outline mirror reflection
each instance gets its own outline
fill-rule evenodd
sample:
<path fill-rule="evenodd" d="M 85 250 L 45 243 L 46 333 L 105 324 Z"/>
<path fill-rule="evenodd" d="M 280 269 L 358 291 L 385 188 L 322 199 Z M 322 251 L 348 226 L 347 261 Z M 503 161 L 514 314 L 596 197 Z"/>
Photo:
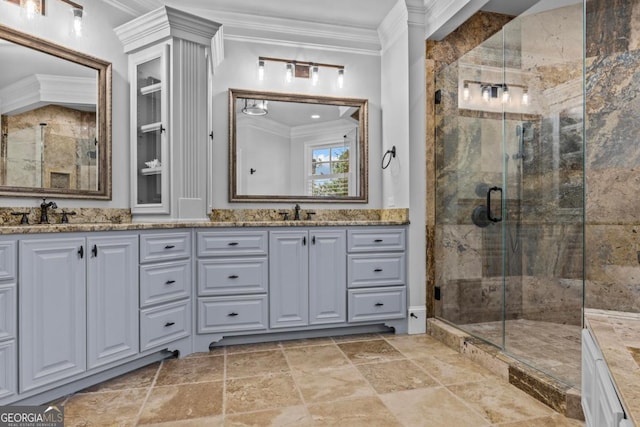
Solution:
<path fill-rule="evenodd" d="M 320 201 L 366 201 L 366 100 L 230 90 L 230 150 L 231 156 L 230 201 L 267 201 L 297 199 L 310 199 Z"/>
<path fill-rule="evenodd" d="M 72 197 L 109 198 L 107 164 L 108 138 L 106 84 L 111 65 L 4 27 L 0 27 L 0 63 L 4 64 L 0 79 L 0 192 L 22 196 L 54 194 L 64 194 Z"/>

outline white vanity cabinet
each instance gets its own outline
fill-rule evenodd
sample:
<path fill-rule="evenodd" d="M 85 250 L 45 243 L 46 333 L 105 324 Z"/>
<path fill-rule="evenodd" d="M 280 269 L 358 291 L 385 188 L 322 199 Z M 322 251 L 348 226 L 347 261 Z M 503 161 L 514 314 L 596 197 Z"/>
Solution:
<path fill-rule="evenodd" d="M 17 244 L 15 239 L 7 239 L 0 242 L 0 402 L 5 399 L 17 394 L 17 365 L 16 360 L 17 306 L 16 288 L 17 274 Z"/>
<path fill-rule="evenodd" d="M 210 83 L 215 58 L 223 57 L 220 52 L 211 52 L 212 46 L 220 49 L 223 43 L 211 43 L 221 24 L 166 6 L 150 12 L 114 29 L 129 56 L 129 69 L 131 113 L 130 134 L 131 158 L 131 208 L 135 221 L 154 221 L 176 219 L 207 220 L 209 185 L 205 177 L 209 176 L 208 163 L 211 153 L 212 127 L 210 111 L 211 88 Z"/>
<path fill-rule="evenodd" d="M 346 322 L 346 230 L 294 229 L 296 230 L 271 231 L 269 241 L 270 252 L 269 263 L 269 282 L 270 328 L 282 328 Z"/>
<path fill-rule="evenodd" d="M 268 307 L 267 299 L 268 285 L 268 261 L 267 257 L 269 253 L 267 231 L 261 230 L 214 230 L 214 231 L 197 231 L 197 249 L 198 327 L 198 334 L 211 333 L 257 331 L 266 331 Z"/>
<path fill-rule="evenodd" d="M 20 328 L 20 392 L 27 392 L 37 388 L 134 355 L 138 353 L 137 290 L 137 268 L 138 238 L 137 234 L 98 235 L 59 237 L 54 235 L 20 240 L 19 264 L 20 278 L 19 310 Z"/>
<path fill-rule="evenodd" d="M 144 351 L 153 349 L 191 335 L 191 245 L 191 231 L 178 230 L 143 232 L 140 236 L 140 350 Z"/>
<path fill-rule="evenodd" d="M 364 227 L 350 229 L 347 234 L 348 248 L 348 320 L 353 323 L 379 320 L 400 319 L 406 317 L 406 240 L 404 228 L 382 228 Z"/>

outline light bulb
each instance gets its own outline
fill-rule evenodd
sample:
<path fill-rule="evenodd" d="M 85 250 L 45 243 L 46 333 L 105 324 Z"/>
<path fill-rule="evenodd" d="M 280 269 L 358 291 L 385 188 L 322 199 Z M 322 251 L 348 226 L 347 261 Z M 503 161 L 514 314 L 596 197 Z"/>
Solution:
<path fill-rule="evenodd" d="M 24 9 L 25 9 L 26 17 L 28 20 L 32 20 L 36 15 L 37 11 L 37 6 L 35 0 L 26 0 L 21 4 Z"/>
<path fill-rule="evenodd" d="M 502 98 L 502 102 L 504 103 L 508 103 L 510 99 L 510 95 L 509 90 L 506 84 L 503 87 Z"/>
<path fill-rule="evenodd" d="M 264 60 L 259 60 L 258 63 L 258 80 L 263 82 L 265 73 L 264 66 Z"/>
<path fill-rule="evenodd" d="M 338 75 L 337 84 L 338 88 L 343 88 L 344 84 L 344 69 L 342 68 L 340 69 L 338 69 Z"/>
<path fill-rule="evenodd" d="M 83 9 L 79 8 L 74 8 L 72 9 L 73 15 L 73 32 L 77 38 L 82 36 L 83 26 Z"/>
<path fill-rule="evenodd" d="M 524 89 L 522 96 L 522 104 L 525 105 L 529 105 L 529 97 L 528 90 L 526 89 Z"/>
<path fill-rule="evenodd" d="M 464 83 L 463 88 L 463 100 L 468 101 L 470 98 L 470 90 L 469 85 L 468 83 Z"/>
<path fill-rule="evenodd" d="M 319 80 L 319 71 L 318 66 L 312 66 L 311 69 L 311 75 L 312 85 L 315 86 L 316 86 Z"/>
<path fill-rule="evenodd" d="M 485 102 L 489 102 L 491 94 L 490 92 L 491 90 L 490 86 L 484 86 L 482 89 L 482 97 Z"/>
<path fill-rule="evenodd" d="M 285 82 L 287 83 L 291 83 L 293 79 L 294 69 L 294 64 L 292 63 L 287 63 L 286 66 Z"/>

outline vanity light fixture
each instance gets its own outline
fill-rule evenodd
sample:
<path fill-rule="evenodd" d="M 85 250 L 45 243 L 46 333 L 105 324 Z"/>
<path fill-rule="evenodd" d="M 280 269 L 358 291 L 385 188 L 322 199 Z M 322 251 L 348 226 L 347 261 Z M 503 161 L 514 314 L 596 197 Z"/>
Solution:
<path fill-rule="evenodd" d="M 510 95 L 508 86 L 505 83 L 502 87 L 502 102 L 504 103 L 508 103 L 510 99 Z"/>
<path fill-rule="evenodd" d="M 309 78 L 314 86 L 318 84 L 320 79 L 320 68 L 332 68 L 337 69 L 337 88 L 343 88 L 344 84 L 344 78 L 345 68 L 343 65 L 320 63 L 295 60 L 260 56 L 258 59 L 258 79 L 263 81 L 265 74 L 265 61 L 285 63 L 285 73 L 284 80 L 287 84 L 292 82 L 294 78 Z"/>
<path fill-rule="evenodd" d="M 470 99 L 470 92 L 469 85 L 466 81 L 463 86 L 463 98 L 466 102 L 467 101 Z"/>
<path fill-rule="evenodd" d="M 485 102 L 489 102 L 491 97 L 491 86 L 483 86 L 482 89 L 482 98 Z"/>
<path fill-rule="evenodd" d="M 493 99 L 501 99 L 502 103 L 509 103 L 514 93 L 513 87 L 522 89 L 521 102 L 522 105 L 528 105 L 530 101 L 530 97 L 528 91 L 528 87 L 520 84 L 493 83 L 477 81 L 468 81 L 463 81 L 462 98 L 465 102 L 471 100 L 471 91 L 473 86 L 480 87 L 481 97 L 484 102 L 489 102 Z M 517 95 L 518 91 L 515 92 Z"/>
<path fill-rule="evenodd" d="M 529 105 L 530 100 L 529 97 L 528 89 L 524 87 L 521 101 L 523 105 Z"/>
<path fill-rule="evenodd" d="M 36 2 L 36 0 L 21 0 L 20 2 L 20 6 L 24 9 L 26 16 L 27 20 L 32 20 L 36 15 L 38 12 L 38 6 Z"/>

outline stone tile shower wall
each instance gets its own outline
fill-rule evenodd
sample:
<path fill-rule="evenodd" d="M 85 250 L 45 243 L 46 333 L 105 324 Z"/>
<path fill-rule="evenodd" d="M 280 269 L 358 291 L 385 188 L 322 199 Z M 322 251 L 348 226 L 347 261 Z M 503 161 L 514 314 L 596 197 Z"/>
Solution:
<path fill-rule="evenodd" d="M 581 321 L 582 293 L 582 46 L 580 40 L 573 40 L 567 25 L 581 23 L 581 8 L 572 7 L 514 21 L 507 26 L 505 55 L 494 53 L 502 49 L 502 37 L 493 38 L 475 50 L 462 61 L 437 74 L 442 103 L 435 106 L 435 232 L 433 249 L 435 254 L 434 284 L 442 287 L 442 301 L 435 303 L 435 314 L 458 324 L 485 322 L 502 320 L 502 281 L 503 243 L 505 248 L 506 285 L 504 297 L 506 320 L 522 318 L 579 325 Z M 529 113 L 508 112 L 505 117 L 499 112 L 469 110 L 459 106 L 459 80 L 502 81 L 501 69 L 504 59 L 506 63 L 508 83 L 516 81 L 528 87 L 531 95 L 539 97 Z M 504 243 L 499 224 L 480 229 L 472 223 L 470 215 L 474 207 L 484 203 L 484 194 L 476 189 L 479 184 L 502 185 L 503 160 L 507 167 L 506 207 L 508 212 Z M 517 134 L 525 127 L 522 148 L 518 146 Z M 503 136 L 506 141 L 506 152 L 502 145 Z"/>
<path fill-rule="evenodd" d="M 585 307 L 592 308 L 640 313 L 640 0 L 587 0 L 586 50 L 586 138 L 587 142 L 586 153 L 586 284 Z"/>

